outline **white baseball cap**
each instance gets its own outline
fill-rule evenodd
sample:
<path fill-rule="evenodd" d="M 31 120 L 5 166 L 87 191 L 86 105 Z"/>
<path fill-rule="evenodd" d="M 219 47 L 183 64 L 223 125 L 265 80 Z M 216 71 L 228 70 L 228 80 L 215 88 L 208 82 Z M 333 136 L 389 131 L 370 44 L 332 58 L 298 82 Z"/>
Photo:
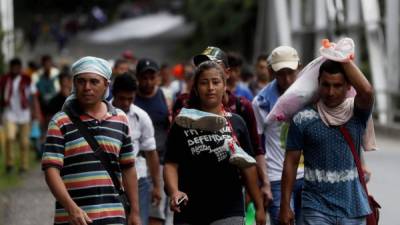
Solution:
<path fill-rule="evenodd" d="M 299 63 L 299 57 L 297 52 L 294 48 L 287 46 L 279 46 L 272 51 L 270 57 L 270 64 L 273 70 L 277 72 L 278 71 L 284 68 L 289 68 L 293 70 L 297 70 Z"/>

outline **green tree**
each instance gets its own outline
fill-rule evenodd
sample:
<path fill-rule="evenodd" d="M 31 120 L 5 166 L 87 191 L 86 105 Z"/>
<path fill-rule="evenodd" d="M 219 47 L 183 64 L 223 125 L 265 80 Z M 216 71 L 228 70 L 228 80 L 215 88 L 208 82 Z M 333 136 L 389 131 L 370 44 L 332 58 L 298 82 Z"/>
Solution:
<path fill-rule="evenodd" d="M 256 9 L 257 5 L 255 0 L 204 0 L 200 1 L 192 0 L 187 0 L 185 9 L 185 15 L 188 20 L 196 25 L 194 33 L 184 44 L 184 48 L 189 52 L 199 52 L 209 45 L 214 45 L 220 47 L 225 50 L 230 50 L 239 51 L 246 56 L 251 56 L 251 51 L 252 51 L 255 28 L 256 15 L 257 11 Z"/>

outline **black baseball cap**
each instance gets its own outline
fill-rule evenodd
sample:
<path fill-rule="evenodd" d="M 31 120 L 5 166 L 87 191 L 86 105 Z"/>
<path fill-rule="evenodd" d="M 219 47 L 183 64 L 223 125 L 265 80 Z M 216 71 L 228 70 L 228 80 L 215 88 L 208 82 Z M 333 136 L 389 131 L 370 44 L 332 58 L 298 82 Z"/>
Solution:
<path fill-rule="evenodd" d="M 147 71 L 150 71 L 157 72 L 161 69 L 159 69 L 159 65 L 154 60 L 146 58 L 144 58 L 139 60 L 136 66 L 136 72 L 138 75 L 142 74 Z"/>
<path fill-rule="evenodd" d="M 206 48 L 201 54 L 194 56 L 193 61 L 195 65 L 196 66 L 197 66 L 202 63 L 202 62 L 211 60 L 212 61 L 222 61 L 225 67 L 229 67 L 226 53 L 219 48 L 217 47 L 210 46 Z"/>

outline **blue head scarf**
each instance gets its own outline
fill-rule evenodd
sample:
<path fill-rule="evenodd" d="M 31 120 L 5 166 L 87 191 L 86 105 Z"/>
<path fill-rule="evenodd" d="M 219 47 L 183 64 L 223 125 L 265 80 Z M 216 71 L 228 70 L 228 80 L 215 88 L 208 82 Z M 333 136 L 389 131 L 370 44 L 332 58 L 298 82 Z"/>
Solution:
<path fill-rule="evenodd" d="M 78 75 L 84 73 L 93 73 L 98 75 L 104 78 L 109 82 L 110 82 L 112 71 L 110 64 L 105 60 L 104 59 L 90 56 L 87 56 L 80 59 L 74 63 L 72 64 L 71 71 L 73 78 L 74 78 Z M 76 99 L 76 94 L 75 96 L 76 90 L 74 86 L 73 86 L 71 94 L 66 100 L 65 103 L 66 103 L 71 100 Z M 103 98 L 105 99 L 108 95 L 108 89 Z"/>
<path fill-rule="evenodd" d="M 107 61 L 101 58 L 94 57 L 90 56 L 86 56 L 73 63 L 71 70 L 73 77 L 74 77 L 79 74 L 86 73 L 94 73 L 99 75 L 110 81 L 112 72 L 111 67 Z"/>

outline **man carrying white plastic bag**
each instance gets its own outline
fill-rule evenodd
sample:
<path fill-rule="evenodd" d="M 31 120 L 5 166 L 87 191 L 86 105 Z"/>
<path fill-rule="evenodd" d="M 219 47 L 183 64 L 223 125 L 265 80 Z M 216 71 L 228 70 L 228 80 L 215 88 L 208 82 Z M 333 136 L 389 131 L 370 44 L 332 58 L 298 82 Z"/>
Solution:
<path fill-rule="evenodd" d="M 290 195 L 294 181 L 298 163 L 302 154 L 304 154 L 304 187 L 302 195 L 302 208 L 304 224 L 308 225 L 315 224 L 323 225 L 334 224 L 365 224 L 366 218 L 371 212 L 365 190 L 359 181 L 363 176 L 357 168 L 352 151 L 356 156 L 361 154 L 362 137 L 373 108 L 373 88 L 356 65 L 352 62 L 354 45 L 350 40 L 346 39 L 346 43 L 342 40 L 336 46 L 325 42 L 320 54 L 329 59 L 318 58 L 320 64 L 319 68 L 314 65 L 308 72 L 318 69 L 316 74 L 303 73 L 303 82 L 317 83 L 317 88 L 296 94 L 296 89 L 289 90 L 285 93 L 286 97 L 285 101 L 293 101 L 300 107 L 294 111 L 280 111 L 284 117 L 273 119 L 291 119 L 286 148 L 284 168 L 282 176 L 282 195 L 280 216 L 281 224 L 291 224 L 293 217 L 289 204 Z M 352 85 L 357 93 L 353 99 L 348 95 Z M 295 88 L 296 83 L 291 87 Z"/>
<path fill-rule="evenodd" d="M 350 62 L 354 57 L 354 51 L 355 45 L 352 39 L 348 38 L 342 38 L 337 44 L 325 39 L 321 42 L 323 46 L 320 49 L 321 56 L 315 59 L 311 62 L 303 69 L 300 72 L 296 81 L 279 99 L 267 117 L 267 123 L 274 121 L 289 121 L 295 113 L 308 104 L 315 102 L 319 99 L 318 92 L 318 79 L 320 66 L 328 59 L 338 62 Z M 368 121 L 367 129 L 363 138 L 363 147 L 365 151 L 377 150 L 375 135 L 372 117 Z M 346 97 L 353 98 L 356 94 L 354 88 L 350 88 L 347 92 Z M 336 123 L 330 124 L 325 120 L 324 121 L 326 125 L 333 125 Z M 335 114 L 337 113 L 333 112 L 331 113 Z"/>

